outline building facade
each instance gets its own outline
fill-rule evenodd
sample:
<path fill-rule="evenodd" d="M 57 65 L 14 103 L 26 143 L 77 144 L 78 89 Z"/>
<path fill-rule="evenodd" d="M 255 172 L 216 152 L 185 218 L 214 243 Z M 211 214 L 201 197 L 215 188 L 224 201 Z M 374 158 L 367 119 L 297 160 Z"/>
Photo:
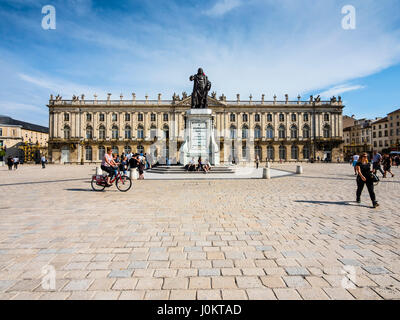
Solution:
<path fill-rule="evenodd" d="M 22 161 L 27 162 L 36 161 L 41 154 L 47 155 L 49 134 L 48 135 L 49 129 L 45 127 L 17 120 L 11 118 L 6 116 L 0 115 L 0 148 L 2 151 L 3 157 L 14 156 L 18 156 Z"/>
<path fill-rule="evenodd" d="M 373 150 L 375 150 L 379 152 L 383 152 L 385 150 L 389 148 L 390 139 L 389 138 L 389 126 L 388 117 L 385 117 L 373 122 L 371 125 L 372 125 L 372 135 Z"/>
<path fill-rule="evenodd" d="M 400 149 L 400 109 L 396 109 L 398 110 L 392 112 L 388 114 L 389 137 L 389 145 L 392 151 L 399 151 Z"/>
<path fill-rule="evenodd" d="M 371 126 L 372 120 L 364 119 L 354 120 L 353 125 L 344 128 L 343 132 L 344 136 L 344 145 L 343 147 L 346 161 L 350 159 L 354 154 L 359 154 L 364 152 L 371 153 L 373 147 L 372 142 L 372 128 Z"/>
<path fill-rule="evenodd" d="M 60 97 L 51 97 L 48 105 L 50 134 L 49 147 L 50 160 L 55 163 L 97 163 L 101 161 L 107 148 L 111 147 L 114 153 L 120 154 L 130 152 L 144 152 L 152 155 L 153 162 L 177 164 L 179 160 L 179 150 L 184 141 L 186 121 L 185 115 L 191 104 L 191 97 L 183 93 L 183 98 L 174 95 L 172 100 L 162 100 L 160 93 L 157 100 L 137 100 L 134 93 L 131 100 L 124 100 L 122 94 L 119 100 L 112 100 L 109 93 L 107 100 L 97 100 L 96 94 L 93 100 L 85 100 L 84 94 L 79 98 L 74 96 L 72 100 L 64 100 Z M 215 140 L 219 143 L 221 163 L 245 163 L 254 162 L 256 154 L 263 163 L 268 159 L 272 161 L 306 161 L 310 159 L 343 160 L 343 134 L 342 111 L 344 107 L 340 97 L 325 101 L 311 97 L 309 101 L 301 101 L 300 95 L 297 101 L 289 101 L 287 94 L 284 101 L 277 101 L 275 96 L 273 101 L 264 101 L 264 94 L 261 101 L 241 100 L 238 94 L 236 101 L 227 101 L 223 94 L 218 100 L 214 92 L 207 100 L 213 115 L 213 123 L 216 134 Z"/>

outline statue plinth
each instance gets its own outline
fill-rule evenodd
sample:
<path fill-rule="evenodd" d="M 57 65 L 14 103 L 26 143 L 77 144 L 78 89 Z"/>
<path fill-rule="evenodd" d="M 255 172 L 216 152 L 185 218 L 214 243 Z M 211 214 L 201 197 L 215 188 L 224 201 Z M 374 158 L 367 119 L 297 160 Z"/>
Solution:
<path fill-rule="evenodd" d="M 197 163 L 199 156 L 204 161 L 208 159 L 211 165 L 220 165 L 219 147 L 215 140 L 215 132 L 212 117 L 212 109 L 191 109 L 186 112 L 186 115 L 185 142 L 180 149 L 180 163 L 184 165 L 188 164 L 193 157 L 196 163 Z"/>

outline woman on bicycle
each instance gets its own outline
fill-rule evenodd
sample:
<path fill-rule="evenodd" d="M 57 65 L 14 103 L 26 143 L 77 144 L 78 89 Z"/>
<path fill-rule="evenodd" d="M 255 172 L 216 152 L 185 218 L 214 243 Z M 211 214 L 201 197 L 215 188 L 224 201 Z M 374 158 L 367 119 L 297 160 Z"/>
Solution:
<path fill-rule="evenodd" d="M 357 186 L 356 199 L 357 203 L 361 203 L 361 194 L 365 184 L 367 187 L 374 209 L 379 206 L 378 202 L 376 201 L 376 197 L 374 191 L 374 183 L 372 175 L 371 165 L 368 161 L 368 156 L 365 152 L 359 159 L 355 167 L 357 175 Z"/>
<path fill-rule="evenodd" d="M 107 152 L 104 156 L 103 161 L 102 159 L 101 169 L 109 174 L 106 179 L 107 186 L 110 186 L 110 179 L 114 176 L 115 172 L 115 167 L 117 167 L 117 165 L 113 159 L 112 153 L 112 149 L 111 148 L 107 148 Z"/>

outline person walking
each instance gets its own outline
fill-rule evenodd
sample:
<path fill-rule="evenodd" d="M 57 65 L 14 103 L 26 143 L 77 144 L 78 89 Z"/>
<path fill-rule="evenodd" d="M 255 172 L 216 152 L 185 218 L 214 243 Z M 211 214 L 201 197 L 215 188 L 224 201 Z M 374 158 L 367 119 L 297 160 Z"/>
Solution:
<path fill-rule="evenodd" d="M 9 170 L 12 170 L 13 164 L 13 160 L 11 156 L 10 155 L 7 159 L 7 163 Z"/>
<path fill-rule="evenodd" d="M 361 195 L 365 185 L 366 185 L 372 202 L 373 207 L 376 208 L 380 205 L 378 203 L 376 200 L 376 196 L 374 190 L 374 183 L 372 175 L 371 165 L 368 161 L 368 157 L 367 153 L 363 153 L 361 157 L 357 163 L 355 167 L 357 173 L 357 177 L 356 182 L 357 180 L 356 202 L 361 204 Z"/>
<path fill-rule="evenodd" d="M 46 158 L 45 155 L 42 155 L 41 159 L 42 169 L 46 168 L 45 167 L 46 162 Z"/>
<path fill-rule="evenodd" d="M 388 171 L 394 178 L 394 174 L 391 171 L 392 161 L 391 157 L 387 154 L 385 154 L 382 161 L 383 165 L 384 173 L 384 178 L 386 178 Z"/>
<path fill-rule="evenodd" d="M 15 156 L 13 159 L 13 161 L 14 169 L 17 170 L 18 168 L 19 160 L 18 156 Z"/>
<path fill-rule="evenodd" d="M 257 154 L 255 157 L 256 170 L 257 169 L 259 168 L 259 158 Z"/>
<path fill-rule="evenodd" d="M 386 176 L 385 175 L 382 169 L 381 165 L 382 157 L 380 153 L 379 153 L 375 150 L 373 154 L 374 154 L 372 161 L 374 173 L 375 173 L 376 175 L 377 171 L 381 172 L 382 176 Z"/>
<path fill-rule="evenodd" d="M 352 161 L 353 159 L 352 164 L 354 168 L 355 175 L 357 175 L 356 165 L 359 160 L 360 156 L 359 158 L 359 155 L 355 154 L 354 156 L 353 154 Z"/>
<path fill-rule="evenodd" d="M 138 166 L 139 176 L 139 180 L 144 180 L 144 176 L 145 162 L 146 160 L 145 159 L 142 155 L 140 156 L 139 157 L 139 162 Z"/>

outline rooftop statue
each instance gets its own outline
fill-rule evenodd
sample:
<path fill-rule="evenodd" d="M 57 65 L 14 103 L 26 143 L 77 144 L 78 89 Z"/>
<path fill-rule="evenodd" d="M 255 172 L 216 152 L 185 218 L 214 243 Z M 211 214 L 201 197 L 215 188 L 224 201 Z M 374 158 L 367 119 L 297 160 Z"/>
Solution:
<path fill-rule="evenodd" d="M 208 78 L 204 73 L 202 68 L 198 68 L 198 74 L 190 76 L 190 81 L 194 81 L 193 93 L 192 94 L 191 108 L 199 108 L 203 109 L 208 108 L 208 104 L 207 99 L 208 93 L 211 88 L 211 83 L 208 79 Z"/>

